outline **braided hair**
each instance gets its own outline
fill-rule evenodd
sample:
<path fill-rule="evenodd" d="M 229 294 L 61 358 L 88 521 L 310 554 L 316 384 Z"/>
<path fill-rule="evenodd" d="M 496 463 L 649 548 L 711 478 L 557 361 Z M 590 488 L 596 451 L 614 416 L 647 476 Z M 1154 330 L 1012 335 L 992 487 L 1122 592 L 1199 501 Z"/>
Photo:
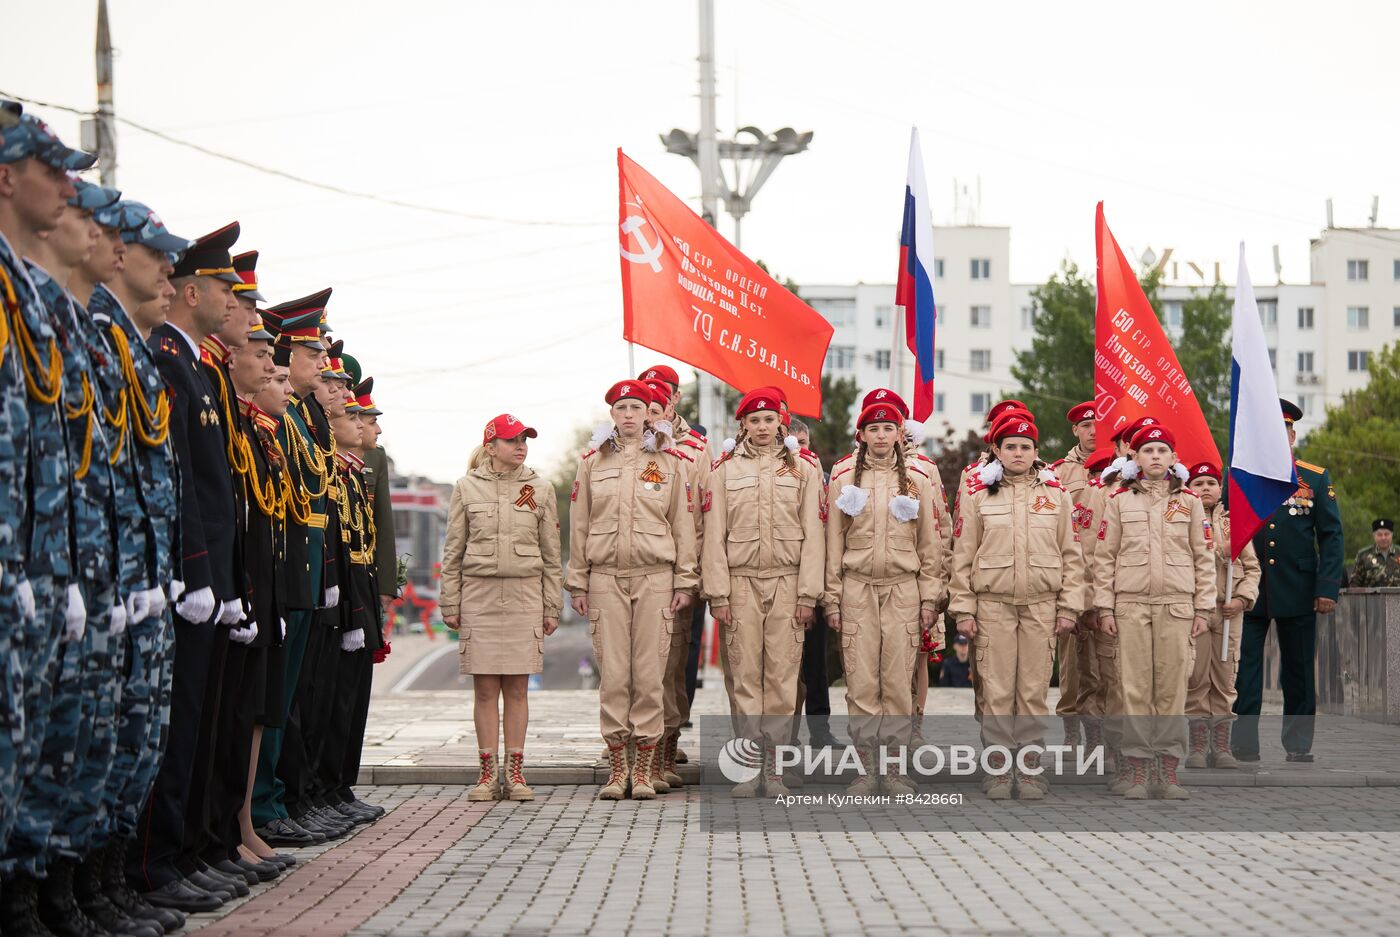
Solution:
<path fill-rule="evenodd" d="M 779 449 L 779 458 L 790 470 L 799 475 L 801 471 L 794 453 L 786 447 L 781 439 L 777 440 Z M 733 453 L 737 453 L 740 445 L 744 442 L 748 435 L 747 430 L 741 423 L 739 430 L 735 438 L 735 446 L 733 452 L 726 455 L 721 461 L 727 460 Z"/>
<path fill-rule="evenodd" d="M 908 477 L 905 460 L 904 447 L 897 442 L 894 446 L 895 460 L 895 468 L 899 484 L 898 491 L 899 495 L 910 496 L 913 485 Z M 868 444 L 862 439 L 858 444 L 852 484 L 859 489 L 862 475 L 867 465 Z"/>

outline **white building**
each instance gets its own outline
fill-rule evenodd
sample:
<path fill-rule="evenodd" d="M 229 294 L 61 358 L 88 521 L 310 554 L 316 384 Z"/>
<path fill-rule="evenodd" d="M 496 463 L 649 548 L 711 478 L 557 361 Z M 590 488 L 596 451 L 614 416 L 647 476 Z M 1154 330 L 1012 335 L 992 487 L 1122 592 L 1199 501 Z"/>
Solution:
<path fill-rule="evenodd" d="M 1327 405 L 1339 405 L 1345 392 L 1366 384 L 1369 357 L 1400 337 L 1400 230 L 1376 228 L 1329 228 L 1311 242 L 1310 282 L 1306 284 L 1268 284 L 1255 272 L 1255 292 L 1281 395 L 1296 401 L 1306 414 L 1299 426 L 1300 436 L 1321 422 Z M 1009 278 L 1010 230 L 1005 227 L 935 227 L 934 293 L 937 302 L 935 411 L 929 430 L 937 432 L 944 420 L 960 431 L 980 428 L 987 408 L 1019 387 L 1011 372 L 1016 352 L 1030 348 L 1035 312 L 1031 291 L 1039 284 L 1013 284 Z M 891 356 L 894 352 L 895 385 L 903 394 L 912 386 L 913 367 L 894 302 L 893 283 L 852 285 L 802 284 L 801 296 L 835 327 L 826 365 L 828 375 L 854 378 L 861 391 L 891 383 Z M 1159 262 L 1164 279 L 1158 294 L 1169 337 L 1180 333 L 1184 300 L 1208 289 L 1230 264 L 1194 264 L 1172 259 L 1168 250 Z"/>

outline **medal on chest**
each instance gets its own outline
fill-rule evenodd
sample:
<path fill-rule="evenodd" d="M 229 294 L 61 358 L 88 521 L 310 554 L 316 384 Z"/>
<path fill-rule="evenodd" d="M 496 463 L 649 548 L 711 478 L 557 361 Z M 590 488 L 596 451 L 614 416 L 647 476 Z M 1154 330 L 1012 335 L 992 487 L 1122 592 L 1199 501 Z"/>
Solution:
<path fill-rule="evenodd" d="M 655 461 L 648 461 L 647 465 L 638 478 L 643 482 L 644 490 L 661 492 L 665 477 Z"/>
<path fill-rule="evenodd" d="M 1314 501 L 1312 488 L 1305 483 L 1301 483 L 1300 487 L 1286 503 L 1289 507 L 1288 513 L 1292 516 L 1305 516 L 1310 514 Z"/>

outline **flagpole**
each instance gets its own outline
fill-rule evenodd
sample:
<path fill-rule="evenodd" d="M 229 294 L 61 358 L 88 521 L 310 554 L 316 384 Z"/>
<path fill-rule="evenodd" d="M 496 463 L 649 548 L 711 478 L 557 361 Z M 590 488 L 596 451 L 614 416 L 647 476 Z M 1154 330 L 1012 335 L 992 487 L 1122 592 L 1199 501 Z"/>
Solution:
<path fill-rule="evenodd" d="M 1230 626 L 1230 616 L 1222 610 L 1223 624 L 1223 635 L 1220 660 L 1228 663 L 1228 657 Z M 1225 605 L 1229 604 L 1232 598 L 1233 571 L 1232 562 L 1227 564 L 1226 572 Z M 1229 548 L 1227 544 L 1226 553 L 1228 558 Z"/>
<path fill-rule="evenodd" d="M 899 340 L 901 331 L 903 307 L 893 305 L 891 351 L 889 373 L 889 388 L 903 397 L 903 393 L 898 380 L 898 368 L 900 345 Z"/>

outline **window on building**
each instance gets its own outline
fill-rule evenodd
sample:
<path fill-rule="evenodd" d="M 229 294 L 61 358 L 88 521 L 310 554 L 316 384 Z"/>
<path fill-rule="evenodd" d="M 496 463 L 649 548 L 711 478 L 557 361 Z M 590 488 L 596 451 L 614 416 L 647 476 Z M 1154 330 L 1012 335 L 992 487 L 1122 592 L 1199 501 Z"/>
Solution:
<path fill-rule="evenodd" d="M 1312 375 L 1314 368 L 1314 352 L 1310 351 L 1302 351 L 1297 353 L 1297 371 L 1302 374 Z"/>
<path fill-rule="evenodd" d="M 1277 348 L 1269 348 L 1268 353 L 1270 364 L 1272 369 L 1277 370 Z"/>
<path fill-rule="evenodd" d="M 1164 325 L 1168 330 L 1181 331 L 1183 324 L 1183 303 L 1176 301 L 1168 301 L 1163 304 L 1163 313 L 1162 317 Z"/>
<path fill-rule="evenodd" d="M 1313 307 L 1299 307 L 1297 311 L 1297 327 L 1301 330 L 1310 330 L 1314 329 L 1314 311 Z"/>
<path fill-rule="evenodd" d="M 934 406 L 935 412 L 942 413 L 946 411 L 946 393 L 939 392 L 935 393 Z"/>
<path fill-rule="evenodd" d="M 1400 306 L 1393 307 L 1393 327 L 1399 329 L 1400 329 Z"/>
<path fill-rule="evenodd" d="M 853 346 L 829 346 L 826 363 L 827 369 L 838 370 L 848 370 L 853 368 L 855 363 L 855 350 Z"/>
<path fill-rule="evenodd" d="M 971 278 L 975 280 L 983 280 L 990 279 L 990 260 L 985 258 L 973 258 L 971 261 Z"/>
<path fill-rule="evenodd" d="M 893 321 L 893 307 L 887 305 L 875 306 L 874 313 L 874 324 L 877 329 L 886 327 Z"/>
<path fill-rule="evenodd" d="M 1022 330 L 1027 331 L 1033 331 L 1039 311 L 1035 305 L 1030 305 L 1020 307 L 1020 317 Z"/>
<path fill-rule="evenodd" d="M 1305 417 L 1312 411 L 1312 395 L 1300 395 L 1297 401 L 1297 405 Z"/>
<path fill-rule="evenodd" d="M 945 362 L 946 354 L 944 349 L 937 349 L 935 352 L 935 371 L 942 371 L 945 367 Z"/>
<path fill-rule="evenodd" d="M 1278 304 L 1276 299 L 1270 299 L 1268 300 L 1259 300 L 1257 304 L 1262 325 L 1266 328 L 1276 328 L 1278 323 Z"/>
<path fill-rule="evenodd" d="M 875 351 L 874 356 L 874 365 L 877 370 L 884 371 L 888 371 L 890 367 L 890 362 L 891 354 L 890 350 L 883 349 Z"/>
<path fill-rule="evenodd" d="M 1400 259 L 1393 260 L 1393 279 L 1400 280 Z"/>
<path fill-rule="evenodd" d="M 973 372 L 985 372 L 991 369 L 991 349 L 973 349 L 970 353 L 970 370 Z"/>
<path fill-rule="evenodd" d="M 1347 262 L 1347 279 L 1350 281 L 1368 281 L 1369 264 L 1368 260 L 1360 259 L 1349 259 Z"/>
<path fill-rule="evenodd" d="M 941 258 L 935 258 L 934 263 L 934 275 L 936 279 L 942 279 L 944 276 L 944 260 Z"/>
<path fill-rule="evenodd" d="M 972 328 L 991 328 L 991 307 L 982 305 L 971 306 L 970 315 L 970 324 Z"/>
<path fill-rule="evenodd" d="M 946 306 L 936 305 L 935 308 L 935 321 L 938 326 L 945 322 L 946 314 Z"/>
<path fill-rule="evenodd" d="M 1363 330 L 1369 328 L 1369 307 L 1359 306 L 1349 306 L 1347 309 L 1347 323 L 1348 329 L 1355 330 Z"/>
<path fill-rule="evenodd" d="M 1347 368 L 1349 372 L 1364 372 L 1368 371 L 1369 359 L 1369 351 L 1361 350 L 1347 351 Z"/>
<path fill-rule="evenodd" d="M 983 415 L 991 408 L 992 404 L 991 393 L 977 392 L 970 395 L 970 411 L 974 414 Z"/>
<path fill-rule="evenodd" d="M 811 305 L 835 327 L 852 326 L 856 324 L 856 302 L 852 299 L 817 299 L 811 301 Z"/>

